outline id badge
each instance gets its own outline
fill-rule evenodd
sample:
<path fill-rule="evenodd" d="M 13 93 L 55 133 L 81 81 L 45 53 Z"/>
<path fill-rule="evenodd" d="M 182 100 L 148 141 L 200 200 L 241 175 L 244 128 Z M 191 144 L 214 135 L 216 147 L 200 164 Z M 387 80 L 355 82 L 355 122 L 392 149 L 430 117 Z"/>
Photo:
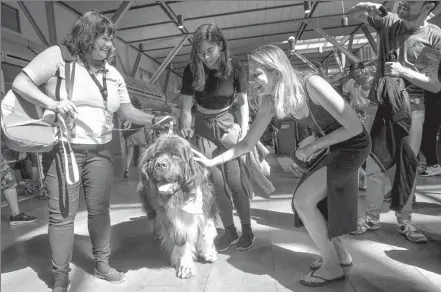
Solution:
<path fill-rule="evenodd" d="M 106 108 L 105 113 L 105 132 L 111 132 L 113 129 L 113 114 L 109 111 Z"/>

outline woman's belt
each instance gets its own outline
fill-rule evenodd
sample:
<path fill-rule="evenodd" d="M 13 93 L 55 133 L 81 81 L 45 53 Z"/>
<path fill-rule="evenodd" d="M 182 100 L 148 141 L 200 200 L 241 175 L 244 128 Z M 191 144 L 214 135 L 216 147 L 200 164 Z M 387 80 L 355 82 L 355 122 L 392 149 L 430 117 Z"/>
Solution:
<path fill-rule="evenodd" d="M 212 115 L 219 114 L 228 111 L 231 107 L 232 106 L 225 107 L 227 108 L 219 109 L 207 109 L 203 107 L 198 104 L 196 104 L 196 107 L 197 111 L 203 114 Z"/>

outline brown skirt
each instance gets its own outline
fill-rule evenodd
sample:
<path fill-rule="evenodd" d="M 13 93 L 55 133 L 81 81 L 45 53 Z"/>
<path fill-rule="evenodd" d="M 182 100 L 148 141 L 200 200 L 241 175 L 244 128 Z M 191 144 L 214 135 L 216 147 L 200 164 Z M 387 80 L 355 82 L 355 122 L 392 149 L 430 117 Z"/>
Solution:
<path fill-rule="evenodd" d="M 303 174 L 294 192 L 292 200 L 292 209 L 294 213 L 294 226 L 299 227 L 304 226 L 294 206 L 294 197 L 299 187 L 314 173 L 323 167 L 327 166 L 327 197 L 319 202 L 317 206 L 327 222 L 328 226 L 328 235 L 329 239 L 355 231 L 357 229 L 358 207 L 358 170 L 366 160 L 369 155 L 371 148 L 371 142 L 367 130 L 363 127 L 363 132 L 353 138 L 330 147 L 330 154 L 313 168 L 309 173 Z"/>

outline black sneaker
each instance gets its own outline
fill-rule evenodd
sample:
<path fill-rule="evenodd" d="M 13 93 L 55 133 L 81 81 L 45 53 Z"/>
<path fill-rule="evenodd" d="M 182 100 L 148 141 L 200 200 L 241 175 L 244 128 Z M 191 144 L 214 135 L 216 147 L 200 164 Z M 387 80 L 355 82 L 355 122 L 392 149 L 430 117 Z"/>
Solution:
<path fill-rule="evenodd" d="M 22 213 L 15 216 L 10 215 L 10 221 L 9 223 L 11 226 L 34 222 L 37 221 L 37 217 L 27 215 L 23 213 Z"/>
<path fill-rule="evenodd" d="M 222 252 L 228 250 L 230 246 L 231 246 L 238 243 L 239 237 L 235 228 L 236 227 L 231 228 L 227 227 L 229 228 L 225 228 L 225 232 L 215 243 L 216 249 L 218 252 Z"/>
<path fill-rule="evenodd" d="M 255 239 L 255 236 L 251 230 L 242 230 L 242 234 L 237 244 L 237 250 L 242 251 L 244 251 L 249 249 L 253 247 Z"/>
<path fill-rule="evenodd" d="M 123 178 L 127 179 L 128 178 L 128 174 L 129 170 L 126 168 L 123 174 Z"/>

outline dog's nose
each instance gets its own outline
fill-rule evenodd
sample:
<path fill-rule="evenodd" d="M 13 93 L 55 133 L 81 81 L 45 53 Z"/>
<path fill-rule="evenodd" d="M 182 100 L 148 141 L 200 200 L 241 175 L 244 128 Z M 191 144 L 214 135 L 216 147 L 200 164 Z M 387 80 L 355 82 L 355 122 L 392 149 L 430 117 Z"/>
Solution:
<path fill-rule="evenodd" d="M 155 168 L 159 170 L 167 170 L 169 167 L 169 165 L 167 161 L 157 161 L 155 165 Z"/>

